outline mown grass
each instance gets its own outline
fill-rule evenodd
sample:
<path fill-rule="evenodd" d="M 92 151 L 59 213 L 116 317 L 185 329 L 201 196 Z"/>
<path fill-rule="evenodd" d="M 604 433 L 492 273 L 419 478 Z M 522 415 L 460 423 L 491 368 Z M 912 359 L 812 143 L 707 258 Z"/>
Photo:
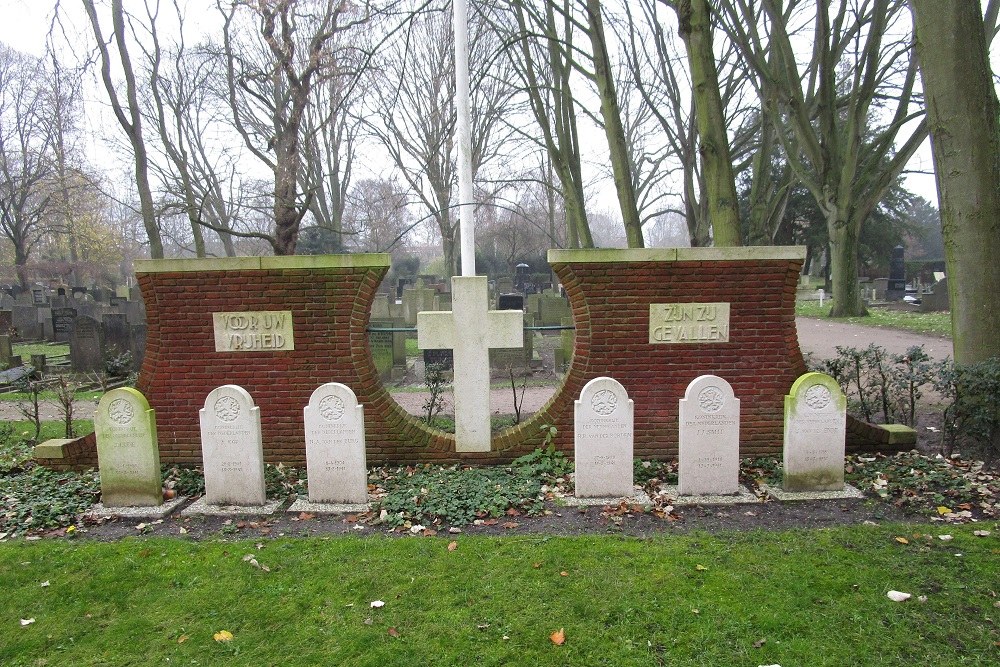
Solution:
<path fill-rule="evenodd" d="M 69 355 L 69 344 L 22 343 L 12 345 L 14 355 L 20 355 L 25 362 L 28 362 L 32 354 L 44 354 L 48 357 Z"/>
<path fill-rule="evenodd" d="M 100 399 L 104 392 L 101 390 L 90 390 L 86 391 L 79 391 L 74 393 L 75 400 L 80 401 L 90 400 L 96 402 Z M 17 402 L 21 402 L 28 401 L 30 397 L 26 392 L 9 392 L 0 394 L 0 401 Z M 39 400 L 50 402 L 57 400 L 57 395 L 55 391 L 50 390 L 46 390 L 39 393 Z"/>
<path fill-rule="evenodd" d="M 442 538 L 344 537 L 231 542 L 133 538 L 114 543 L 49 540 L 0 544 L 0 578 L 4 583 L 6 612 L 0 627 L 0 665 L 201 665 L 833 665 L 998 664 L 996 590 L 1000 574 L 997 536 L 975 538 L 970 527 L 949 527 L 953 541 L 939 541 L 940 525 L 901 525 L 812 531 L 675 536 L 645 540 L 609 536 L 491 538 L 458 536 L 452 552 Z M 890 602 L 885 593 L 894 589 L 914 595 L 905 603 Z M 548 637 L 563 628 L 566 643 L 558 647 Z M 213 634 L 225 630 L 234 636 L 229 642 L 214 641 Z"/>
<path fill-rule="evenodd" d="M 821 308 L 818 301 L 796 301 L 796 316 L 818 318 L 847 323 L 906 330 L 918 333 L 941 336 L 950 338 L 952 334 L 950 313 L 946 312 L 924 313 L 890 310 L 882 308 L 869 307 L 869 317 L 828 318 L 834 302 L 833 299 L 826 299 Z"/>

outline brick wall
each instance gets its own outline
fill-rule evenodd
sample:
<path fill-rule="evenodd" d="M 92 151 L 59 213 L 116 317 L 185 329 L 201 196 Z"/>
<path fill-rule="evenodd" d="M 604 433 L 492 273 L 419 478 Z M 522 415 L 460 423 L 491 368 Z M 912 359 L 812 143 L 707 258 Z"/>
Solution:
<path fill-rule="evenodd" d="M 544 409 L 519 426 L 494 437 L 491 453 L 455 453 L 454 436 L 431 430 L 401 409 L 381 386 L 368 346 L 366 329 L 375 292 L 388 267 L 388 255 L 150 261 L 141 263 L 137 272 L 148 314 L 148 343 L 138 385 L 156 411 L 161 462 L 201 464 L 199 412 L 209 391 L 223 384 L 237 384 L 248 390 L 261 410 L 265 461 L 304 466 L 303 409 L 314 389 L 325 382 L 341 382 L 352 388 L 364 406 L 369 464 L 459 461 L 478 464 L 504 463 L 541 444 L 541 424 L 556 424 L 558 449 L 573 452 L 573 403 L 588 380 L 606 374 L 622 383 L 635 403 L 635 455 L 644 458 L 675 458 L 678 450 L 677 406 L 689 382 L 701 374 L 716 374 L 729 381 L 741 403 L 741 455 L 746 456 L 781 453 L 784 397 L 794 380 L 805 371 L 794 320 L 795 290 L 804 253 L 795 248 L 740 248 L 736 249 L 695 249 L 550 251 L 549 260 L 570 298 L 576 329 L 574 357 L 564 383 Z M 649 344 L 649 304 L 721 301 L 730 304 L 730 342 L 695 344 Z M 266 310 L 291 310 L 294 329 L 295 351 L 240 353 L 215 351 L 212 313 Z M 63 460 L 46 462 L 61 468 L 95 463 L 93 436 L 73 444 Z M 849 421 L 850 448 L 879 443 L 872 429 Z"/>

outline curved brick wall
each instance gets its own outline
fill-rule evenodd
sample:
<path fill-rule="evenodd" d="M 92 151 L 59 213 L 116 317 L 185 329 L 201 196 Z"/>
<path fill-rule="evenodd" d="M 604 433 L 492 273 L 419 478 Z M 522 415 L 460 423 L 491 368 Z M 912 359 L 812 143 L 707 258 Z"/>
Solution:
<path fill-rule="evenodd" d="M 741 455 L 780 454 L 784 395 L 805 367 L 798 343 L 794 317 L 795 290 L 804 252 L 797 248 L 682 249 L 550 251 L 548 258 L 569 296 L 576 326 L 575 350 L 567 377 L 550 402 L 528 421 L 493 438 L 493 452 L 456 454 L 453 436 L 429 429 L 402 409 L 382 387 L 370 355 L 366 329 L 375 292 L 389 266 L 388 255 L 357 255 L 209 259 L 140 261 L 137 272 L 148 315 L 147 349 L 138 384 L 156 412 L 161 461 L 201 464 L 199 412 L 208 393 L 221 384 L 237 384 L 248 390 L 261 410 L 265 460 L 304 466 L 303 409 L 316 386 L 333 380 L 351 386 L 364 406 L 369 464 L 450 461 L 487 464 L 507 462 L 541 444 L 541 424 L 556 424 L 558 449 L 573 452 L 573 403 L 588 380 L 607 374 L 622 383 L 635 403 L 635 456 L 645 458 L 676 458 L 678 402 L 690 381 L 701 374 L 717 374 L 728 380 L 741 400 Z M 649 344 L 649 304 L 722 301 L 731 305 L 729 343 Z M 291 310 L 294 326 L 295 351 L 241 353 L 215 352 L 213 312 Z M 96 462 L 92 435 L 64 447 L 62 458 L 40 458 L 51 467 L 78 467 Z M 850 444 L 879 440 L 850 419 Z"/>

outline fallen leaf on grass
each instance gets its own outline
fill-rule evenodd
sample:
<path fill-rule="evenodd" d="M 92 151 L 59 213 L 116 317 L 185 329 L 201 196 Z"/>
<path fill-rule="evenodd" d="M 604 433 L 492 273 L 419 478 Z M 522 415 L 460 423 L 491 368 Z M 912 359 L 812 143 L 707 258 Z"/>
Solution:
<path fill-rule="evenodd" d="M 912 598 L 912 594 L 891 590 L 887 593 L 887 597 L 891 600 L 895 602 L 902 602 Z"/>
<path fill-rule="evenodd" d="M 510 529 L 517 528 L 519 524 L 516 522 L 510 521 L 502 524 L 502 528 L 506 529 Z"/>
<path fill-rule="evenodd" d="M 697 572 L 698 571 L 707 571 L 708 569 L 707 567 L 701 564 L 697 564 L 695 568 Z"/>
<path fill-rule="evenodd" d="M 949 541 L 953 539 L 953 536 L 949 534 L 938 535 L 938 539 L 942 541 Z"/>
<path fill-rule="evenodd" d="M 389 635 L 393 637 L 398 638 L 400 637 L 400 634 L 398 630 L 394 627 L 390 627 L 387 631 Z"/>
<path fill-rule="evenodd" d="M 561 628 L 557 631 L 555 631 L 550 634 L 549 638 L 552 643 L 558 646 L 562 646 L 565 642 L 565 633 L 564 628 Z"/>
<path fill-rule="evenodd" d="M 696 615 L 700 615 L 700 609 L 694 608 L 692 610 L 691 608 L 691 613 L 695 614 Z"/>
<path fill-rule="evenodd" d="M 20 623 L 22 627 L 24 627 L 32 624 L 35 623 L 35 618 L 30 618 L 26 619 L 20 619 Z"/>
<path fill-rule="evenodd" d="M 189 638 L 189 636 L 187 635 L 180 635 L 182 636 L 178 637 L 177 642 L 179 644 L 186 642 Z"/>
<path fill-rule="evenodd" d="M 903 544 L 909 544 L 909 540 L 904 537 L 898 536 L 894 538 L 898 543 Z"/>
<path fill-rule="evenodd" d="M 457 541 L 452 541 L 447 545 L 447 549 L 450 553 L 451 552 L 455 551 L 458 547 L 458 545 Z"/>
<path fill-rule="evenodd" d="M 384 606 L 386 602 L 379 600 L 375 600 L 370 603 L 370 607 L 373 608 L 380 608 Z"/>
<path fill-rule="evenodd" d="M 990 535 L 992 531 L 986 530 L 977 530 L 973 532 L 973 534 L 978 537 L 986 537 Z"/>
<path fill-rule="evenodd" d="M 560 574 L 560 576 L 565 577 L 569 576 L 569 575 L 568 571 L 561 571 Z"/>
<path fill-rule="evenodd" d="M 533 563 L 532 566 L 534 569 L 538 569 L 541 568 L 542 564 L 542 562 L 535 562 L 537 563 Z"/>
<path fill-rule="evenodd" d="M 944 506 L 938 506 L 937 511 L 939 515 L 944 515 L 949 514 L 953 511 L 949 508 Z"/>
<path fill-rule="evenodd" d="M 752 643 L 754 644 L 751 645 L 755 648 L 760 648 L 767 642 L 766 638 L 762 638 Z"/>
<path fill-rule="evenodd" d="M 48 579 L 40 584 L 41 587 L 48 587 L 50 586 L 50 582 Z"/>
<path fill-rule="evenodd" d="M 226 630 L 222 630 L 214 633 L 213 638 L 216 642 L 228 642 L 234 640 L 234 635 L 230 631 Z"/>

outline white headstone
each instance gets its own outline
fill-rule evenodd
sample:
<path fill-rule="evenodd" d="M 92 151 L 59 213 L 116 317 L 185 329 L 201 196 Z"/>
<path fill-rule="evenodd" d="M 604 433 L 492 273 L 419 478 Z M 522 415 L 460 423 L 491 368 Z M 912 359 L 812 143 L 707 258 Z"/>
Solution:
<path fill-rule="evenodd" d="M 265 501 L 264 467 L 259 407 L 254 406 L 253 399 L 244 388 L 234 385 L 224 385 L 210 392 L 200 413 L 202 449 L 207 503 L 213 505 L 263 505 Z"/>
<path fill-rule="evenodd" d="M 590 380 L 584 387 L 579 400 L 575 401 L 574 444 L 575 468 L 575 493 L 576 497 L 621 498 L 633 496 L 633 424 L 634 404 L 621 384 L 612 378 L 601 377 Z"/>
<path fill-rule="evenodd" d="M 105 393 L 98 406 L 94 421 L 103 506 L 109 507 L 160 506 L 163 501 L 155 416 L 145 397 L 134 388 L 118 388 Z"/>
<path fill-rule="evenodd" d="M 731 385 L 725 379 L 712 375 L 702 375 L 688 385 L 684 398 L 679 401 L 679 475 L 678 494 L 683 495 L 720 495 L 737 493 L 739 489 L 739 458 L 740 402 L 734 395 Z"/>
<path fill-rule="evenodd" d="M 338 383 L 326 383 L 312 393 L 308 406 L 304 408 L 307 472 L 310 503 L 367 503 L 367 478 L 363 406 L 359 405 L 353 391 L 345 385 Z"/>
<path fill-rule="evenodd" d="M 844 491 L 844 465 L 846 434 L 846 416 L 847 400 L 835 379 L 822 373 L 812 372 L 803 375 L 796 380 L 785 400 L 783 475 L 783 491 Z"/>

